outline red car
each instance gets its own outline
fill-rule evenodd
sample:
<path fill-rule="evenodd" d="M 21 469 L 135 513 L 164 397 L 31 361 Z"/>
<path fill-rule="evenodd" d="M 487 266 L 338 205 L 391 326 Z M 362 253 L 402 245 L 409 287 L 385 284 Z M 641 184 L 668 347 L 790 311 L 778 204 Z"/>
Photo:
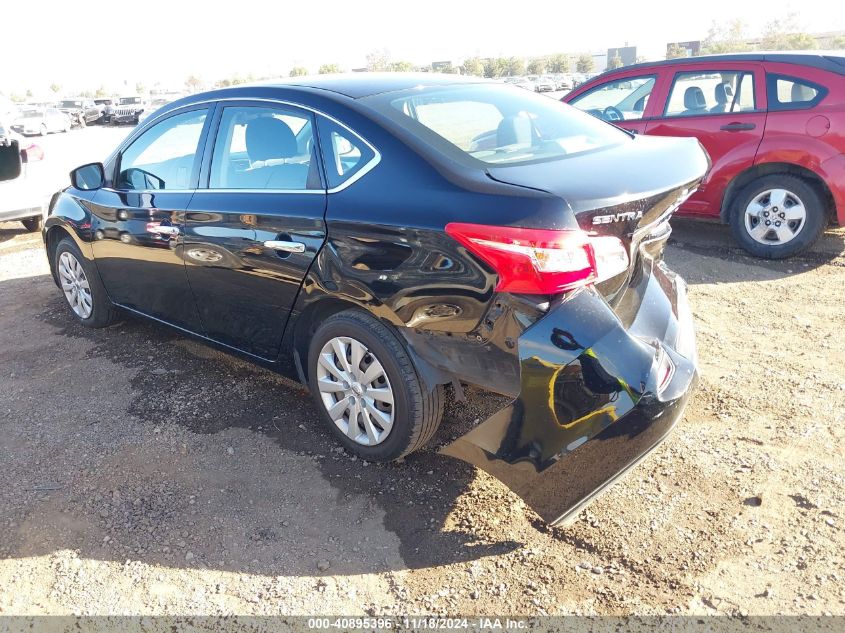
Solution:
<path fill-rule="evenodd" d="M 679 214 L 728 222 L 738 243 L 751 254 L 767 258 L 782 258 L 797 254 L 811 246 L 831 220 L 845 227 L 845 56 L 819 53 L 749 53 L 698 57 L 632 65 L 597 76 L 563 97 L 563 101 L 636 134 L 668 136 L 695 136 L 711 156 L 712 168 L 699 189 L 680 207 Z"/>

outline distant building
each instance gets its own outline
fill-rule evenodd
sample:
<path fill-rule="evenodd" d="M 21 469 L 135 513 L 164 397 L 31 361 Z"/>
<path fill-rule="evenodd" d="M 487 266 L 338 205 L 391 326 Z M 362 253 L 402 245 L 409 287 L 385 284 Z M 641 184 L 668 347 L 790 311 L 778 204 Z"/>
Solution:
<path fill-rule="evenodd" d="M 701 40 L 691 41 L 668 43 L 666 48 L 668 57 L 673 47 L 677 47 L 685 51 L 687 57 L 697 56 L 701 54 Z"/>
<path fill-rule="evenodd" d="M 625 46 L 623 47 L 607 49 L 606 57 L 608 61 L 616 57 L 617 55 L 621 58 L 623 67 L 636 63 L 637 57 L 637 46 Z"/>

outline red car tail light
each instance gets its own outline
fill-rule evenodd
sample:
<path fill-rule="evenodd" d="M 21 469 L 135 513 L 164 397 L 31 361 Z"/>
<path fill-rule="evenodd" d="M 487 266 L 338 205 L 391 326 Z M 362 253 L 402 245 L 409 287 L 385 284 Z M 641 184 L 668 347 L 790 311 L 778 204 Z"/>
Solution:
<path fill-rule="evenodd" d="M 450 223 L 444 228 L 449 235 L 491 266 L 499 276 L 497 291 L 530 294 L 555 294 L 607 279 L 627 269 L 629 257 L 620 239 L 608 236 L 592 236 L 580 230 L 556 230 L 493 226 L 463 223 Z"/>
<path fill-rule="evenodd" d="M 32 144 L 22 150 L 21 151 L 21 158 L 24 163 L 28 163 L 43 160 L 44 156 L 44 152 L 42 148 L 36 144 Z"/>

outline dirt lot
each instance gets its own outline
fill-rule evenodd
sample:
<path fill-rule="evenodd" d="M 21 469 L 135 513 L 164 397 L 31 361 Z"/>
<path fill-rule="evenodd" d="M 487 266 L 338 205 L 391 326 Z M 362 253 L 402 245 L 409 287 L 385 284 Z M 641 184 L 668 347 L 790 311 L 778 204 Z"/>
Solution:
<path fill-rule="evenodd" d="M 845 614 L 845 491 L 845 351 L 845 230 L 830 231 L 811 254 L 789 262 L 769 263 L 748 259 L 731 244 L 724 228 L 678 222 L 667 260 L 690 281 L 703 378 L 684 419 L 661 448 L 564 530 L 549 529 L 499 482 L 430 448 L 396 465 L 368 465 L 337 451 L 303 391 L 275 375 L 187 339 L 168 329 L 133 319 L 99 332 L 76 326 L 49 276 L 40 241 L 12 224 L 0 225 L 0 611 L 5 614 L 253 614 L 663 614 L 668 613 Z M 479 413 L 480 398 L 448 409 L 444 427 Z"/>

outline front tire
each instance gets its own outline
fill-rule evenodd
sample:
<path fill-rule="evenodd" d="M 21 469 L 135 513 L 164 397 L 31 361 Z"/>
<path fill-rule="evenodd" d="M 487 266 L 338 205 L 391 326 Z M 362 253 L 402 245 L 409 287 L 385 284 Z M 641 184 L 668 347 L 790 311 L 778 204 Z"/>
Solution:
<path fill-rule="evenodd" d="M 826 217 L 824 201 L 817 188 L 802 178 L 784 174 L 773 174 L 756 179 L 740 191 L 736 197 L 731 212 L 731 226 L 734 237 L 741 247 L 754 256 L 769 259 L 781 259 L 796 255 L 810 248 L 822 234 L 826 225 Z"/>
<path fill-rule="evenodd" d="M 443 386 L 427 387 L 397 334 L 385 324 L 365 312 L 350 310 L 333 315 L 321 324 L 312 338 L 308 354 L 309 385 L 321 418 L 342 445 L 350 452 L 368 461 L 392 461 L 423 447 L 435 433 L 443 414 Z"/>
<path fill-rule="evenodd" d="M 83 257 L 77 246 L 70 237 L 64 237 L 57 246 L 54 255 L 54 268 L 58 282 L 67 303 L 76 319 L 87 327 L 98 328 L 105 327 L 117 321 L 118 315 L 116 309 L 108 298 L 107 294 L 92 263 Z"/>

